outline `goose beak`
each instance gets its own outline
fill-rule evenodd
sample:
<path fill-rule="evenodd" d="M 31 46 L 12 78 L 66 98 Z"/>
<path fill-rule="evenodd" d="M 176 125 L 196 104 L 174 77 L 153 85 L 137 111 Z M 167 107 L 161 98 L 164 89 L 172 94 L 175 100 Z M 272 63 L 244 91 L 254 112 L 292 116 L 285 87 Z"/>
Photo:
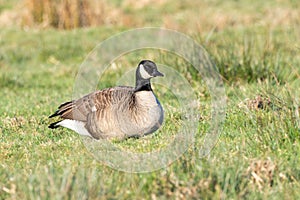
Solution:
<path fill-rule="evenodd" d="M 159 76 L 163 77 L 165 75 L 157 70 L 153 73 L 153 75 L 154 77 Z"/>

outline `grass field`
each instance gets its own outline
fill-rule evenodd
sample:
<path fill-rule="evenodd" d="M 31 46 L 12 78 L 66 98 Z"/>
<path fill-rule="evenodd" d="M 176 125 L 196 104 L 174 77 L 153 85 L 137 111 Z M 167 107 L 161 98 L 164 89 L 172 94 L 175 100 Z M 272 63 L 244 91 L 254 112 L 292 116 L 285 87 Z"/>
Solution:
<path fill-rule="evenodd" d="M 119 15 L 124 15 L 126 20 L 116 24 L 104 24 L 100 27 L 81 28 L 69 30 L 11 25 L 0 26 L 0 199 L 245 199 L 297 199 L 300 195 L 300 89 L 300 28 L 299 2 L 290 0 L 255 2 L 249 0 L 241 1 L 200 1 L 175 2 L 166 0 L 156 1 L 157 10 L 152 9 L 151 1 L 140 1 L 146 4 L 131 6 L 132 1 L 121 2 L 114 0 L 111 6 L 119 7 Z M 125 55 L 116 61 L 119 67 L 114 71 L 108 71 L 99 84 L 99 89 L 113 86 L 123 73 L 136 66 L 141 57 L 149 57 L 155 61 L 171 66 L 183 75 L 193 87 L 195 95 L 200 99 L 199 110 L 201 114 L 196 142 L 183 156 L 168 167 L 151 173 L 133 174 L 114 170 L 96 161 L 86 149 L 79 135 L 69 130 L 63 129 L 50 130 L 46 127 L 51 121 L 47 117 L 53 113 L 59 104 L 72 98 L 74 82 L 79 66 L 91 50 L 104 39 L 128 29 L 146 26 L 160 26 L 175 29 L 189 35 L 206 49 L 217 66 L 225 84 L 227 99 L 227 112 L 223 128 L 217 144 L 208 157 L 199 159 L 198 154 L 202 136 L 210 127 L 210 95 L 200 75 L 185 63 L 167 54 L 147 50 Z M 176 103 L 171 93 L 162 96 L 161 86 L 156 85 L 155 89 L 162 103 L 169 111 L 163 129 L 155 134 L 139 139 L 131 139 L 115 144 L 132 151 L 148 151 L 165 146 L 177 128 Z M 14 9 L 13 3 L 0 0 L 0 15 L 5 11 Z"/>

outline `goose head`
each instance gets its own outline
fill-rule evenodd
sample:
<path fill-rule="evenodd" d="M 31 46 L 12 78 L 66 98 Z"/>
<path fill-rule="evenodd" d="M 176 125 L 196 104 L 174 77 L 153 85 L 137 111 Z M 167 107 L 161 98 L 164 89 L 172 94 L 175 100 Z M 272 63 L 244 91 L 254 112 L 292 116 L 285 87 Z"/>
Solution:
<path fill-rule="evenodd" d="M 147 60 L 142 60 L 138 65 L 136 72 L 136 86 L 135 91 L 148 90 L 152 90 L 151 88 L 150 79 L 154 77 L 160 76 L 164 76 L 165 75 L 160 72 L 159 72 L 156 65 L 153 61 Z"/>

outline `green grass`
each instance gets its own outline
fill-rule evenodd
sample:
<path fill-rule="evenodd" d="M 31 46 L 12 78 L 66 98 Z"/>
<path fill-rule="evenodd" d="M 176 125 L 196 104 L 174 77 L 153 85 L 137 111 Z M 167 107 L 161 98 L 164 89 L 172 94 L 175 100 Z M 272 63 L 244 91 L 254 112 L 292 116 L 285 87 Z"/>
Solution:
<path fill-rule="evenodd" d="M 137 58 L 148 57 L 157 62 L 172 66 L 186 78 L 192 86 L 196 95 L 200 100 L 199 111 L 201 115 L 199 123 L 196 143 L 180 158 L 167 168 L 149 173 L 133 174 L 116 171 L 96 161 L 86 149 L 78 135 L 70 130 L 62 129 L 51 130 L 46 127 L 51 121 L 47 117 L 53 113 L 59 104 L 72 98 L 73 86 L 79 66 L 90 51 L 101 41 L 130 27 L 114 27 L 108 26 L 67 31 L 24 29 L 17 27 L 0 28 L 0 193 L 0 199 L 195 199 L 214 199 L 218 198 L 231 199 L 297 199 L 300 195 L 300 130 L 299 109 L 300 61 L 299 24 L 288 24 L 284 22 L 272 25 L 268 18 L 257 23 L 238 22 L 213 29 L 210 18 L 201 28 L 185 23 L 179 25 L 179 30 L 190 35 L 207 49 L 224 79 L 227 98 L 227 112 L 222 133 L 217 144 L 208 157 L 200 159 L 198 154 L 203 136 L 209 129 L 210 117 L 210 95 L 200 75 L 184 61 L 168 53 L 146 50 L 131 53 L 116 59 L 117 69 L 107 71 L 97 87 L 102 88 L 113 86 L 124 73 L 136 66 Z M 161 148 L 168 144 L 180 126 L 178 103 L 171 91 L 159 85 L 155 85 L 155 90 L 164 107 L 169 110 L 163 129 L 148 137 L 113 142 L 118 146 L 134 152 L 146 152 Z M 267 11 L 271 1 L 264 3 L 255 3 L 235 1 L 216 1 L 209 4 L 203 2 L 203 8 L 211 8 L 205 13 L 213 13 L 226 8 L 226 13 L 234 13 L 241 18 L 249 16 L 255 19 Z M 172 4 L 167 1 L 160 9 L 165 5 L 168 9 L 166 15 L 185 13 L 190 9 L 193 16 L 197 10 L 192 2 L 185 5 Z M 269 99 L 265 109 L 249 109 L 247 105 L 259 95 Z M 150 19 L 154 20 L 156 25 L 162 25 L 154 11 L 148 8 L 140 20 L 146 25 L 151 25 Z M 277 3 L 271 6 L 292 9 L 299 7 L 299 3 L 295 1 L 285 1 L 281 4 Z M 133 16 L 139 16 L 140 10 L 128 8 L 127 12 Z M 261 178 L 261 182 L 254 182 L 254 172 Z M 0 8 L 10 8 L 12 4 L 0 5 Z M 272 164 L 260 166 L 258 163 L 268 162 Z"/>

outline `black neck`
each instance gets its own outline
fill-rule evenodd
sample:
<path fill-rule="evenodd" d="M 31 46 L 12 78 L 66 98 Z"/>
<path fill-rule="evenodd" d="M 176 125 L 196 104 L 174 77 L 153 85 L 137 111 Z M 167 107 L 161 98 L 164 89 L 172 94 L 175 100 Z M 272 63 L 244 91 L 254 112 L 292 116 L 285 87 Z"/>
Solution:
<path fill-rule="evenodd" d="M 141 79 L 143 80 L 136 81 L 136 83 L 135 92 L 142 91 L 152 91 L 150 80 L 149 80 Z"/>
<path fill-rule="evenodd" d="M 150 80 L 151 79 L 143 79 L 145 78 L 141 77 L 140 71 L 139 73 L 140 70 L 140 67 L 138 67 L 136 71 L 136 79 L 135 92 L 142 91 L 152 91 Z"/>

